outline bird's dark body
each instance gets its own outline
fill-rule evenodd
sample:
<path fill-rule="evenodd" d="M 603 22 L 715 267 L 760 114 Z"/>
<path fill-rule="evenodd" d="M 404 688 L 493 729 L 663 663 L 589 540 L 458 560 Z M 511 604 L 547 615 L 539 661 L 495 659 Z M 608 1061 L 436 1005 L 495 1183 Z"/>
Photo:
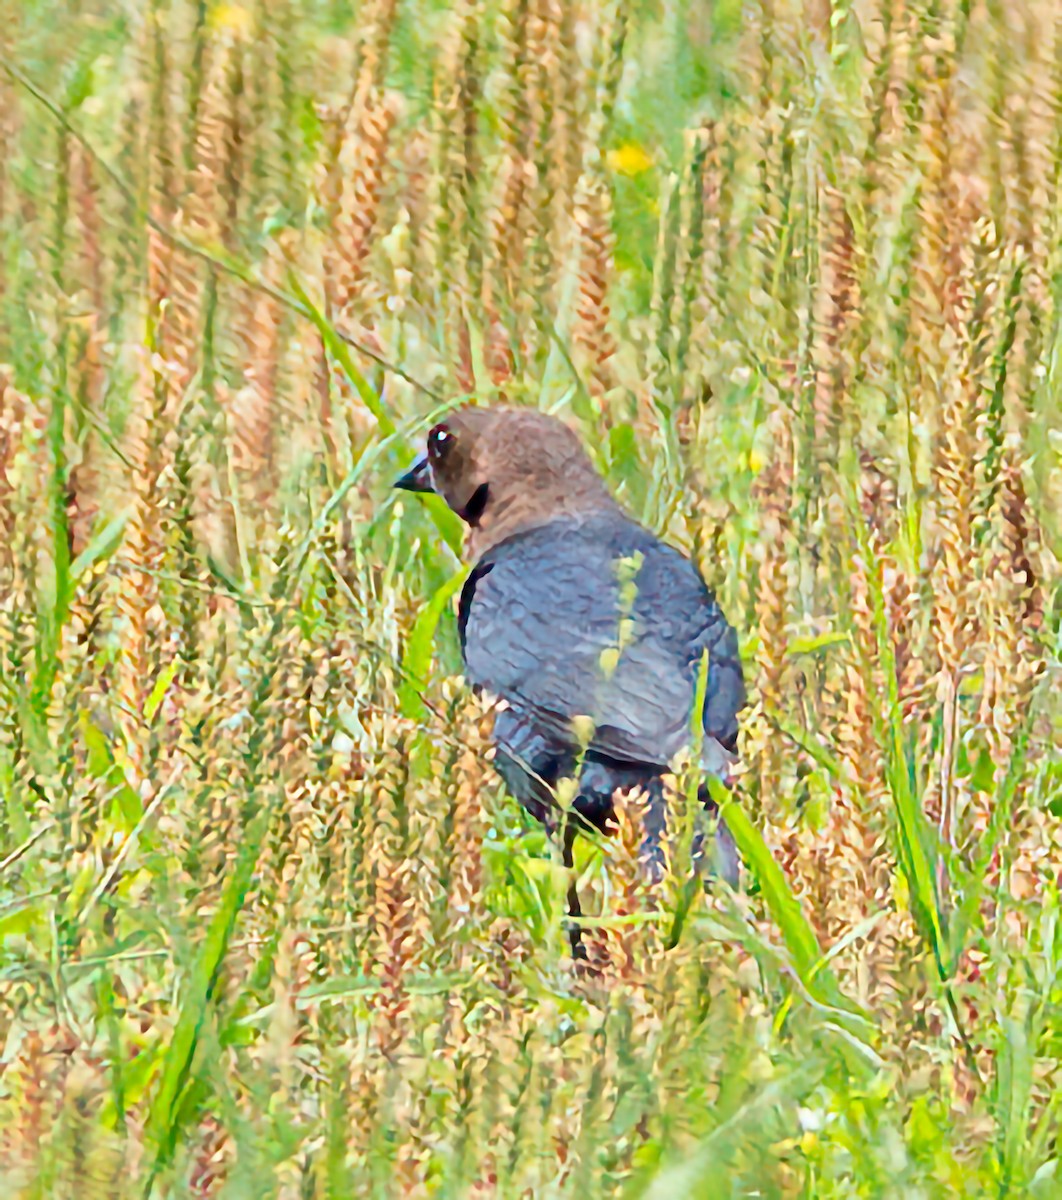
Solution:
<path fill-rule="evenodd" d="M 581 770 L 574 808 L 586 822 L 601 829 L 612 813 L 614 791 L 641 786 L 661 795 L 660 779 L 674 755 L 690 742 L 693 709 L 703 655 L 709 655 L 702 723 L 706 739 L 733 751 L 744 693 L 736 636 L 692 563 L 614 507 L 582 517 L 565 516 L 512 536 L 487 550 L 472 570 L 461 597 L 458 620 L 469 682 L 505 700 L 494 726 L 498 770 L 515 797 L 540 820 L 551 822 L 555 784 Z M 589 742 L 583 747 L 572 718 L 588 718 Z M 663 820 L 662 805 L 652 806 L 646 821 Z"/>

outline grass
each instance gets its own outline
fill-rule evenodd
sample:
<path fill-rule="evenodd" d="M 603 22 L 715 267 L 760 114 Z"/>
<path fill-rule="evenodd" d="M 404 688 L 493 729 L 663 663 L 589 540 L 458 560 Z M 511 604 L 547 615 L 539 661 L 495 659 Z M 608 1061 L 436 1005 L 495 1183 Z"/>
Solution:
<path fill-rule="evenodd" d="M 167 0 L 124 6 L 0 4 L 0 1168 L 4 1197 L 695 1196 L 1053 1196 L 1062 1193 L 1058 1154 L 1062 992 L 1059 558 L 1062 553 L 1062 28 L 1052 3 L 652 4 L 641 0 L 304 3 Z M 453 601 L 462 573 L 460 524 L 442 505 L 389 490 L 434 416 L 465 396 L 547 408 L 573 423 L 623 503 L 696 559 L 742 636 L 749 688 L 738 786 L 721 811 L 747 862 L 741 894 L 700 892 L 673 878 L 648 895 L 636 862 L 638 803 L 622 802 L 616 837 L 582 842 L 577 860 L 590 969 L 572 968 L 563 923 L 567 878 L 554 848 L 503 792 L 488 762 L 490 710 L 461 680 Z"/>

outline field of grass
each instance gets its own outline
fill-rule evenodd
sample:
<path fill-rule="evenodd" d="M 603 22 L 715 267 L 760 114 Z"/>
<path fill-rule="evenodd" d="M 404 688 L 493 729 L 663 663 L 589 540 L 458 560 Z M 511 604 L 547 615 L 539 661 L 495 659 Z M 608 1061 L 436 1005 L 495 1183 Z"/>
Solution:
<path fill-rule="evenodd" d="M 3 1199 L 167 1197 L 988 1197 L 1062 1195 L 1062 670 L 1062 9 L 1052 0 L 381 0 L 32 0 L 0 0 L 0 1188 Z M 562 922 L 567 877 L 544 835 L 503 792 L 487 758 L 490 710 L 462 682 L 453 608 L 463 562 L 457 518 L 389 488 L 438 411 L 467 395 L 549 409 L 579 428 L 612 488 L 641 520 L 695 557 L 741 635 L 750 695 L 730 823 L 747 859 L 741 892 L 703 895 L 679 874 L 648 895 L 636 865 L 638 805 L 625 806 L 615 838 L 583 843 L 578 863 L 591 967 L 573 969 Z"/>

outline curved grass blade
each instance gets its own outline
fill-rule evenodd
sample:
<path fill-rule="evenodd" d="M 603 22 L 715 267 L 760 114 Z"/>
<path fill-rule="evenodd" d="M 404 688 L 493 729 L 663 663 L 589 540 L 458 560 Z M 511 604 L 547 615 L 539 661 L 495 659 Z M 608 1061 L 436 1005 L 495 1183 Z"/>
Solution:
<path fill-rule="evenodd" d="M 172 1039 L 165 1053 L 158 1084 L 147 1122 L 147 1136 L 155 1148 L 155 1158 L 143 1194 L 150 1198 L 158 1174 L 171 1160 L 181 1132 L 183 1102 L 193 1078 L 193 1063 L 202 1026 L 212 1002 L 234 929 L 252 880 L 271 814 L 271 806 L 265 805 L 248 826 L 220 905 L 213 918 L 185 993 Z"/>
<path fill-rule="evenodd" d="M 403 680 L 398 689 L 399 705 L 402 715 L 417 722 L 427 719 L 428 711 L 420 695 L 429 679 L 434 640 L 439 620 L 454 596 L 463 585 L 468 573 L 467 569 L 462 569 L 438 588 L 417 616 L 406 643 L 402 659 Z"/>
<path fill-rule="evenodd" d="M 843 995 L 813 930 L 763 837 L 731 793 L 720 781 L 709 777 L 707 784 L 744 861 L 755 876 L 772 918 L 782 935 L 794 968 L 804 989 L 819 1003 L 836 1010 L 839 1019 L 850 1018 L 852 1027 L 848 1032 L 865 1041 L 868 1024 L 867 1018 L 853 1002 Z"/>
<path fill-rule="evenodd" d="M 395 426 L 380 400 L 376 391 L 355 364 L 349 348 L 320 310 L 315 306 L 293 271 L 289 271 L 288 278 L 291 289 L 306 313 L 318 330 L 329 352 L 340 365 L 366 407 L 373 416 L 381 433 L 386 437 L 395 433 Z"/>

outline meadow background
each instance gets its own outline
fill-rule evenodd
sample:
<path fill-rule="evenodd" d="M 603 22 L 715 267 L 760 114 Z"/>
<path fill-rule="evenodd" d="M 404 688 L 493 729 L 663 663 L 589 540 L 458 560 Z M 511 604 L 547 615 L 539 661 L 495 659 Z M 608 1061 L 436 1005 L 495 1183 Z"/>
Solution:
<path fill-rule="evenodd" d="M 253 0 L 1 1 L 0 47 L 0 1189 L 5 1197 L 1060 1196 L 1062 794 L 1059 558 L 1062 544 L 1062 12 L 1053 0 L 667 0 Z M 462 532 L 449 513 L 388 488 L 435 415 L 464 395 L 546 407 L 577 425 L 619 497 L 650 526 L 693 555 L 741 633 L 751 693 L 731 822 L 749 859 L 741 894 L 687 888 L 681 877 L 647 896 L 637 873 L 635 803 L 610 842 L 583 843 L 579 865 L 592 964 L 574 971 L 561 922 L 566 877 L 544 837 L 502 792 L 485 756 L 490 711 L 462 685 L 453 610 Z"/>

